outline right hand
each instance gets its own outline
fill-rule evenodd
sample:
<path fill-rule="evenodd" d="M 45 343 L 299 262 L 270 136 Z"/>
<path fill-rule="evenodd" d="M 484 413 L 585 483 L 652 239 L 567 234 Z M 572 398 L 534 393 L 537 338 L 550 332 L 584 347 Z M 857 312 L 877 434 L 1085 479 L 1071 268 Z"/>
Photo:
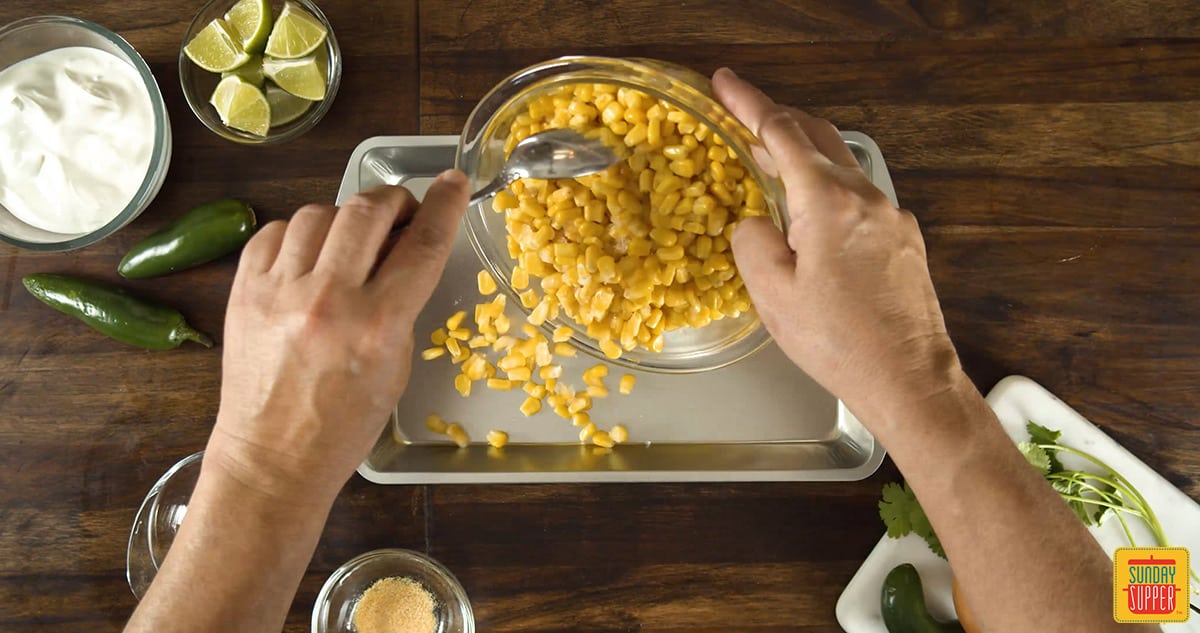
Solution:
<path fill-rule="evenodd" d="M 716 96 L 763 142 L 785 185 L 790 226 L 786 239 L 767 217 L 742 219 L 731 241 L 738 268 L 764 324 L 780 347 L 800 368 L 841 399 L 868 425 L 955 387 L 965 378 L 950 340 L 928 270 L 925 247 L 914 215 L 896 208 L 867 178 L 835 127 L 828 122 L 778 104 L 725 68 L 713 75 Z"/>

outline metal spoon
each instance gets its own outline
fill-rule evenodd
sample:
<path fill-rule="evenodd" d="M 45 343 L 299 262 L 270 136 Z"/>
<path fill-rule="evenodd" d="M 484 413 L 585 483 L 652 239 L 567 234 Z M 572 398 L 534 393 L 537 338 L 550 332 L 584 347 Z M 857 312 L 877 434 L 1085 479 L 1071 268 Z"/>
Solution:
<path fill-rule="evenodd" d="M 543 131 L 529 136 L 516 144 L 502 168 L 493 180 L 471 196 L 470 204 L 474 204 L 500 191 L 519 178 L 562 179 L 593 174 L 604 170 L 616 163 L 620 158 L 614 149 L 603 143 L 600 139 L 588 137 L 572 129 L 564 128 Z"/>

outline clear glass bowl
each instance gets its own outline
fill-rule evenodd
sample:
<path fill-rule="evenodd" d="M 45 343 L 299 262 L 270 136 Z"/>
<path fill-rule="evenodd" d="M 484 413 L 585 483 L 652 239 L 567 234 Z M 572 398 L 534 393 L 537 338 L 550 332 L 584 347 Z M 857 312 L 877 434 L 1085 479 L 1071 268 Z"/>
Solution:
<path fill-rule="evenodd" d="M 38 16 L 17 21 L 0 28 L 0 70 L 39 54 L 55 49 L 74 46 L 85 46 L 105 51 L 129 63 L 141 78 L 149 95 L 155 122 L 155 134 L 151 160 L 143 181 L 134 196 L 120 213 L 104 226 L 94 231 L 77 234 L 66 234 L 51 232 L 25 224 L 0 205 L 0 240 L 22 248 L 40 251 L 62 251 L 84 247 L 108 237 L 140 215 L 154 199 L 163 184 L 169 167 L 172 149 L 171 125 L 161 92 L 147 64 L 129 43 L 114 32 L 86 20 L 60 16 Z"/>
<path fill-rule="evenodd" d="M 200 474 L 203 450 L 185 458 L 174 465 L 163 474 L 146 495 L 135 517 L 127 548 L 127 581 L 136 598 L 141 600 L 162 564 L 184 518 L 192 494 Z"/>
<path fill-rule="evenodd" d="M 710 80 L 689 69 L 656 60 L 575 56 L 553 59 L 521 70 L 501 82 L 486 95 L 471 113 L 459 143 L 455 165 L 469 177 L 473 190 L 479 190 L 497 175 L 506 157 L 504 146 L 513 118 L 523 112 L 528 101 L 558 86 L 583 83 L 602 83 L 630 87 L 669 101 L 711 127 L 725 142 L 761 186 L 772 219 L 781 229 L 786 227 L 783 186 L 769 161 L 759 161 L 767 153 L 751 132 L 712 97 Z M 568 316 L 546 321 L 542 329 L 549 333 L 563 324 L 573 329 L 572 346 L 597 358 L 631 368 L 666 373 L 687 373 L 717 369 L 748 357 L 768 344 L 770 337 L 753 311 L 735 319 L 729 317 L 700 328 L 681 328 L 665 334 L 663 351 L 658 353 L 639 347 L 623 353 L 619 360 L 608 360 L 585 330 Z M 492 212 L 490 197 L 468 208 L 465 222 L 469 240 L 484 265 L 501 284 L 513 304 L 525 311 L 509 281 L 515 262 L 509 257 L 506 245 L 507 231 L 503 214 Z"/>
<path fill-rule="evenodd" d="M 182 90 L 190 108 L 197 118 L 214 133 L 230 141 L 245 144 L 272 144 L 285 142 L 297 138 L 313 128 L 322 119 L 332 106 L 340 85 L 342 69 L 342 55 L 331 24 L 321 10 L 311 0 L 291 0 L 317 18 L 328 30 L 325 46 L 328 62 L 325 99 L 313 104 L 305 114 L 288 124 L 271 128 L 267 136 L 262 137 L 225 126 L 217 112 L 209 101 L 221 75 L 207 71 L 193 64 L 182 50 L 195 36 L 214 19 L 221 18 L 235 4 L 237 0 L 210 0 L 197 14 L 191 23 L 181 43 L 179 55 L 179 74 Z M 274 15 L 278 16 L 284 3 L 278 2 L 273 5 Z"/>
<path fill-rule="evenodd" d="M 375 581 L 389 577 L 408 577 L 423 585 L 435 598 L 436 633 L 474 633 L 475 625 L 472 608 L 465 591 L 452 573 L 435 560 L 418 552 L 404 549 L 381 549 L 365 553 L 345 563 L 331 574 L 319 593 L 314 606 L 311 628 L 312 633 L 355 633 L 353 617 L 359 598 Z"/>

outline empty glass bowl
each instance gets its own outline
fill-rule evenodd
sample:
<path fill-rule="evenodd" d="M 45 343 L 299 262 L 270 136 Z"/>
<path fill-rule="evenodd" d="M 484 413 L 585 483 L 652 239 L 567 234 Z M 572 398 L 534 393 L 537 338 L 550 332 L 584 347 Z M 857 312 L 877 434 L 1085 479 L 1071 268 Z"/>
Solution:
<path fill-rule="evenodd" d="M 184 458 L 164 473 L 149 491 L 136 514 L 127 549 L 127 581 L 136 598 L 140 600 L 148 589 L 163 561 L 185 516 L 190 498 L 200 475 L 203 450 Z"/>
<path fill-rule="evenodd" d="M 158 85 L 145 61 L 128 42 L 112 31 L 86 20 L 59 16 L 43 16 L 24 19 L 0 28 L 0 70 L 24 60 L 48 51 L 66 47 L 83 46 L 105 51 L 130 64 L 141 78 L 150 99 L 155 129 L 150 164 L 140 186 L 132 198 L 114 218 L 101 228 L 87 233 L 73 234 L 56 233 L 32 226 L 20 220 L 0 205 L 0 240 L 22 248 L 41 251 L 63 251 L 83 247 L 104 239 L 129 223 L 150 205 L 162 186 L 169 167 L 172 149 L 172 137 L 169 117 Z"/>
<path fill-rule="evenodd" d="M 381 549 L 365 553 L 345 563 L 331 574 L 319 593 L 314 606 L 311 629 L 313 633 L 355 633 L 353 622 L 355 609 L 364 592 L 378 580 L 391 577 L 408 577 L 424 586 L 433 595 L 435 606 L 436 633 L 474 633 L 475 627 L 472 608 L 465 591 L 452 573 L 435 560 L 421 553 L 404 549 Z"/>
<path fill-rule="evenodd" d="M 735 154 L 763 191 L 769 212 L 778 227 L 785 228 L 784 191 L 777 174 L 760 165 L 759 159 L 766 156 L 765 150 L 751 132 L 711 96 L 710 80 L 688 69 L 657 60 L 580 57 L 557 58 L 521 70 L 501 82 L 481 100 L 468 119 L 457 149 L 456 166 L 466 173 L 476 191 L 494 178 L 506 158 L 504 144 L 514 118 L 525 112 L 528 101 L 560 86 L 574 84 L 611 84 L 634 88 L 657 98 L 667 100 L 709 126 Z M 549 333 L 563 324 L 573 330 L 571 345 L 597 358 L 631 368 L 666 373 L 686 373 L 716 369 L 739 361 L 767 345 L 770 337 L 753 311 L 736 318 L 727 318 L 699 328 L 681 328 L 665 333 L 663 351 L 659 353 L 640 347 L 624 352 L 618 360 L 608 360 L 585 329 L 565 314 L 545 322 L 543 329 Z M 469 241 L 492 276 L 499 281 L 514 305 L 527 313 L 510 282 L 515 261 L 509 256 L 506 244 L 507 230 L 503 214 L 494 213 L 491 197 L 469 208 L 465 220 Z"/>
<path fill-rule="evenodd" d="M 267 136 L 259 136 L 226 126 L 210 102 L 213 92 L 221 78 L 220 74 L 208 72 L 193 63 L 183 51 L 184 47 L 203 29 L 215 19 L 220 18 L 235 4 L 236 0 L 210 0 L 195 16 L 182 41 L 179 54 L 179 74 L 182 90 L 192 112 L 212 132 L 230 141 L 245 144 L 275 144 L 295 139 L 313 128 L 330 109 L 340 86 L 342 67 L 342 54 L 330 22 L 317 6 L 309 0 L 290 0 L 318 19 L 329 32 L 324 45 L 328 60 L 325 98 L 313 104 L 301 117 L 287 124 L 271 128 Z M 282 11 L 283 2 L 276 2 L 273 7 L 275 17 Z"/>

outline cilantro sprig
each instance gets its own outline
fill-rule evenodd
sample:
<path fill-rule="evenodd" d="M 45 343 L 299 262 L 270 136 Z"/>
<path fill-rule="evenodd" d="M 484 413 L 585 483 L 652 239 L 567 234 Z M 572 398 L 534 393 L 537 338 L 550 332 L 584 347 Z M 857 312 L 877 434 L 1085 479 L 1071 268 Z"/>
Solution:
<path fill-rule="evenodd" d="M 1116 516 L 1130 545 L 1137 546 L 1126 517 L 1139 518 L 1149 530 L 1158 546 L 1169 546 L 1169 542 L 1155 512 L 1143 495 L 1130 481 L 1094 455 L 1060 443 L 1061 433 L 1029 421 L 1026 428 L 1031 440 L 1017 444 L 1018 448 L 1032 467 L 1038 471 L 1064 500 L 1086 526 L 1099 525 L 1109 515 Z M 922 537 L 936 555 L 945 559 L 945 552 L 917 499 L 908 484 L 889 483 L 884 485 L 878 510 L 890 537 L 899 538 L 911 533 Z M 1058 457 L 1062 453 L 1074 455 L 1098 467 L 1101 473 L 1067 469 Z M 1189 569 L 1190 576 L 1200 582 L 1200 576 Z"/>

